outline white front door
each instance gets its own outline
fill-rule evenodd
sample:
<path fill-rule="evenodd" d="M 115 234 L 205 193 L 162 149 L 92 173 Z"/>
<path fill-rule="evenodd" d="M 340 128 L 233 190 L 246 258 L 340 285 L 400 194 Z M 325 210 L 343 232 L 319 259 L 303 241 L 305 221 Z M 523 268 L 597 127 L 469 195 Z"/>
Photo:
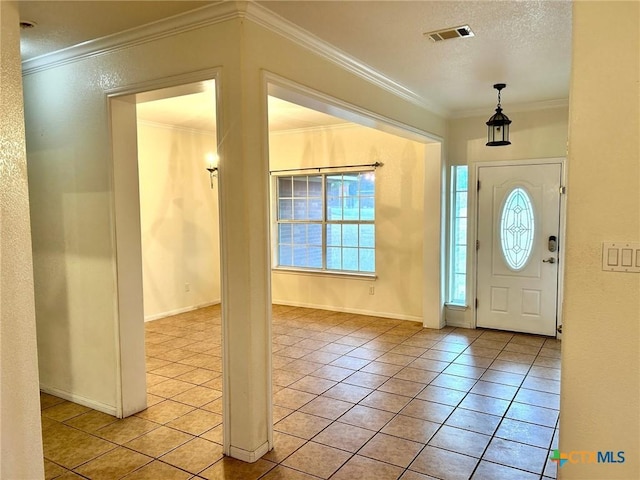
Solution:
<path fill-rule="evenodd" d="M 478 168 L 477 271 L 477 294 L 476 325 L 481 327 L 554 336 L 556 332 L 557 315 L 560 212 L 560 192 L 562 169 L 562 163 L 508 166 L 482 166 Z"/>

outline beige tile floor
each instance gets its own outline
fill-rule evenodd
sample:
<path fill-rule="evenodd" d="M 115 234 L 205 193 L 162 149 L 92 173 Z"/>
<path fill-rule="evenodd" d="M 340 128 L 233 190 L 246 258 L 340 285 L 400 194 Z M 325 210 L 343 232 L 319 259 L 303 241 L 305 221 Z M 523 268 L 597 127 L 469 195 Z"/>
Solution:
<path fill-rule="evenodd" d="M 274 449 L 253 465 L 222 456 L 220 307 L 210 307 L 146 324 L 148 409 L 122 420 L 46 394 L 41 395 L 46 479 L 162 480 L 185 479 L 289 480 L 330 479 L 334 480 L 515 479 L 520 480 L 556 478 L 555 464 L 549 461 L 550 449 L 557 448 L 560 366 L 560 342 L 543 337 L 486 330 L 447 329 L 430 331 L 417 323 L 309 309 L 273 306 Z"/>

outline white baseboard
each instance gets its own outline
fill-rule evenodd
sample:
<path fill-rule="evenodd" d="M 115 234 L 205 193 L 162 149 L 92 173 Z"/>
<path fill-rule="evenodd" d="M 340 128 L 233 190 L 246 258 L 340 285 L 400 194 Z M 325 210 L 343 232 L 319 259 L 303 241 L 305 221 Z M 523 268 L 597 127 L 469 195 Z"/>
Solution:
<path fill-rule="evenodd" d="M 50 394 L 63 399 L 107 414 L 113 416 L 117 416 L 117 408 L 114 406 L 104 404 L 79 395 L 57 389 L 57 388 L 40 385 L 40 390 L 45 393 Z"/>
<path fill-rule="evenodd" d="M 372 316 L 402 320 L 414 321 L 422 324 L 423 318 L 418 316 L 368 310 L 346 307 L 342 307 L 312 304 L 301 302 L 295 302 L 273 299 L 271 304 L 308 308 L 338 312 Z"/>
<path fill-rule="evenodd" d="M 236 447 L 230 446 L 230 450 L 229 452 L 230 456 L 239 460 L 250 463 L 254 463 L 258 460 L 269 451 L 269 444 L 270 443 L 266 442 L 257 449 L 253 451 L 249 451 Z"/>
<path fill-rule="evenodd" d="M 461 321 L 457 321 L 448 319 L 445 321 L 446 326 L 460 328 L 466 328 L 470 329 L 473 328 L 468 322 Z"/>
<path fill-rule="evenodd" d="M 184 313 L 206 307 L 219 304 L 222 302 L 219 299 L 214 301 L 192 306 L 185 307 L 177 309 L 156 314 L 150 315 L 144 317 L 144 321 L 147 322 L 156 320 L 179 314 Z"/>

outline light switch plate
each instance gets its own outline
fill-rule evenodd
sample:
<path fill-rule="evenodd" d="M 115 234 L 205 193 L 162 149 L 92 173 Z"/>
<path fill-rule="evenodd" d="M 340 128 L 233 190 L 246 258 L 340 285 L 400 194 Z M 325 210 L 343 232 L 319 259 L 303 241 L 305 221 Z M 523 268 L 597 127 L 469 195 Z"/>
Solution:
<path fill-rule="evenodd" d="M 640 273 L 640 243 L 636 242 L 603 242 L 602 249 L 602 270 L 606 271 L 619 272 Z"/>

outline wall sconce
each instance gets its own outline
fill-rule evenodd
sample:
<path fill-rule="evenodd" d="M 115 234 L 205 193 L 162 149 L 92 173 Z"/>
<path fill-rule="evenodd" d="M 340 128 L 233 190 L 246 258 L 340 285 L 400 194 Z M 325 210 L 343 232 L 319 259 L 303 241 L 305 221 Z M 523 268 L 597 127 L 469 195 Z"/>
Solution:
<path fill-rule="evenodd" d="M 486 123 L 488 127 L 488 141 L 485 146 L 497 146 L 510 145 L 509 136 L 509 126 L 512 122 L 507 116 L 502 113 L 501 102 L 501 90 L 507 86 L 503 83 L 495 84 L 492 86 L 498 90 L 498 102 L 496 112 Z"/>
<path fill-rule="evenodd" d="M 212 190 L 214 186 L 214 177 L 217 177 L 218 171 L 218 166 L 219 158 L 217 154 L 213 153 L 208 153 L 206 156 L 206 169 L 209 173 L 210 177 L 210 185 Z"/>

